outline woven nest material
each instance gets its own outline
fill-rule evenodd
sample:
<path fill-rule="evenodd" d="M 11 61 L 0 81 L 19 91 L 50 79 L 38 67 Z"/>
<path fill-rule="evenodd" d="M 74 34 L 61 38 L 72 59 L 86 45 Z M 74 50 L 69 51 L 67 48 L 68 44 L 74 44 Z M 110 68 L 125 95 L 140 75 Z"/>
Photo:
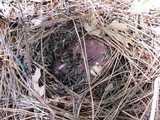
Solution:
<path fill-rule="evenodd" d="M 96 2 L 70 1 L 66 2 L 58 1 L 52 1 L 40 2 L 27 0 L 26 4 L 19 2 L 24 7 L 21 12 L 22 16 L 16 16 L 13 12 L 16 8 L 12 9 L 10 15 L 6 19 L 2 14 L 1 21 L 1 35 L 2 35 L 0 55 L 0 79 L 0 117 L 3 119 L 40 119 L 71 120 L 75 119 L 86 120 L 92 119 L 99 120 L 103 119 L 114 120 L 123 120 L 138 119 L 149 120 L 153 90 L 153 81 L 159 74 L 159 37 L 154 30 L 151 29 L 151 26 L 157 26 L 159 21 L 151 16 L 157 15 L 155 11 L 148 14 L 140 15 L 127 12 L 127 5 L 122 7 L 122 3 L 111 1 L 106 2 L 100 1 Z M 27 6 L 29 10 L 33 7 L 37 8 L 40 6 L 42 11 L 41 15 L 38 8 L 35 16 L 29 11 L 26 15 Z M 16 0 L 11 4 L 18 6 Z M 159 113 L 155 117 L 160 118 Z M 33 78 L 37 79 L 36 84 Z M 40 72 L 35 72 L 40 68 Z M 148 21 L 152 21 L 150 24 Z"/>

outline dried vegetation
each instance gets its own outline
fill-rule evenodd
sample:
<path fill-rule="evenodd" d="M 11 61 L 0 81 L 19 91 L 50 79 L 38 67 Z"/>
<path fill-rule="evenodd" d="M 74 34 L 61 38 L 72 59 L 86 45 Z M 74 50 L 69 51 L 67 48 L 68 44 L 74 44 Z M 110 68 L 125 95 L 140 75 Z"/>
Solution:
<path fill-rule="evenodd" d="M 0 118 L 5 120 L 10 119 L 30 120 L 34 119 L 53 120 L 51 119 L 60 120 L 90 120 L 88 119 L 97 120 L 148 120 L 150 114 L 153 91 L 153 84 L 154 80 L 159 74 L 160 65 L 159 60 L 160 44 L 157 29 L 159 25 L 159 16 L 158 11 L 154 10 L 144 14 L 132 13 L 133 8 L 129 10 L 132 0 L 118 0 L 92 0 L 56 0 L 41 2 L 37 0 L 23 0 L 15 1 L 13 0 L 8 8 L 8 12 L 7 16 L 1 15 L 1 34 L 2 38 L 0 48 L 0 73 Z M 157 119 L 160 119 L 159 114 L 156 114 Z"/>

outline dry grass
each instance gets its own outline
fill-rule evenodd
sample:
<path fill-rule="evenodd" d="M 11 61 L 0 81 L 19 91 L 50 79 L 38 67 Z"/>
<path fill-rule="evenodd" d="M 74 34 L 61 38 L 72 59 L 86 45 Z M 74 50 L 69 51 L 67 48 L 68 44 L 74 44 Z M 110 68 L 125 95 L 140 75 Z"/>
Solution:
<path fill-rule="evenodd" d="M 126 9 L 131 5 L 124 2 L 114 2 L 111 0 L 94 2 L 90 0 L 79 0 L 75 1 L 69 0 L 65 2 L 61 0 L 58 2 L 52 2 L 45 4 L 32 2 L 28 0 L 21 0 L 24 2 L 17 2 L 13 8 L 15 11 L 19 8 L 19 12 L 11 13 L 7 20 L 3 26 L 1 24 L 1 34 L 5 40 L 1 41 L 0 62 L 0 66 L 2 63 L 0 79 L 0 118 L 5 120 L 12 119 L 28 120 L 35 119 L 40 120 L 38 119 L 72 120 L 76 119 L 89 120 L 89 119 L 96 120 L 148 120 L 150 114 L 153 91 L 153 81 L 159 74 L 160 65 L 159 60 L 159 37 L 152 31 L 151 26 L 158 26 L 157 17 L 152 18 L 157 15 L 156 11 L 149 14 L 139 15 L 128 13 Z M 50 72 L 46 66 L 43 51 L 44 44 L 43 39 L 50 35 L 55 33 L 57 29 L 61 28 L 61 24 L 64 24 L 72 19 L 74 26 L 75 34 L 80 45 L 82 55 L 86 74 L 86 86 L 75 91 L 66 85 L 63 84 L 54 74 Z M 97 76 L 92 79 L 90 73 L 85 45 L 85 39 L 86 33 L 83 27 L 83 22 L 86 21 L 92 22 L 91 16 L 94 16 L 98 23 L 96 27 L 102 30 L 104 34 L 102 38 L 94 37 L 104 43 L 109 48 L 110 58 L 104 58 L 105 62 L 101 72 Z M 36 66 L 42 69 L 41 84 L 45 85 L 45 95 L 40 96 L 34 91 L 31 78 L 35 67 Z M 115 19 L 129 26 L 130 30 L 125 32 L 110 28 L 106 30 L 105 25 L 111 24 Z M 28 12 L 29 6 L 37 8 L 36 15 L 30 16 Z M 42 19 L 43 22 L 37 25 L 30 25 L 31 21 L 36 18 L 38 19 Z M 38 53 L 40 58 L 39 62 L 37 62 L 37 56 L 31 55 L 38 46 L 40 53 Z M 159 111 L 157 109 L 157 120 L 160 119 Z M 133 41 L 124 41 L 126 37 Z M 78 31 L 83 31 L 81 36 Z M 10 21 L 12 20 L 12 27 Z"/>

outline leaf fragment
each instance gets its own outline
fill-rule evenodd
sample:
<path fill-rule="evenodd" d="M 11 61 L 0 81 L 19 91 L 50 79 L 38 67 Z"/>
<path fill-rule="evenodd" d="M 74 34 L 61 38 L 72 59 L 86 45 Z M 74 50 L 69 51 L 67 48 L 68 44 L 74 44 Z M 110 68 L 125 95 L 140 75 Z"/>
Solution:
<path fill-rule="evenodd" d="M 40 68 L 37 68 L 37 66 L 35 72 L 32 76 L 32 81 L 34 82 L 38 82 L 41 76 Z"/>
<path fill-rule="evenodd" d="M 92 23 L 90 24 L 86 22 L 82 23 L 84 24 L 84 28 L 88 33 L 89 35 L 93 35 L 98 37 L 101 38 L 102 38 L 102 31 L 100 29 L 96 28 L 97 27 L 93 24 Z"/>
<path fill-rule="evenodd" d="M 35 72 L 32 76 L 32 82 L 34 90 L 42 97 L 45 93 L 45 86 L 43 85 L 44 86 L 39 86 L 39 80 L 41 76 L 41 72 L 39 67 L 38 69 L 37 66 Z"/>
<path fill-rule="evenodd" d="M 132 2 L 132 6 L 128 9 L 128 13 L 129 12 L 137 14 L 143 13 L 147 13 L 151 10 L 157 9 L 160 8 L 160 0 L 135 0 Z"/>
<path fill-rule="evenodd" d="M 126 32 L 130 30 L 130 29 L 126 23 L 120 23 L 118 20 L 114 20 L 109 26 L 113 27 L 112 28 L 117 30 Z"/>

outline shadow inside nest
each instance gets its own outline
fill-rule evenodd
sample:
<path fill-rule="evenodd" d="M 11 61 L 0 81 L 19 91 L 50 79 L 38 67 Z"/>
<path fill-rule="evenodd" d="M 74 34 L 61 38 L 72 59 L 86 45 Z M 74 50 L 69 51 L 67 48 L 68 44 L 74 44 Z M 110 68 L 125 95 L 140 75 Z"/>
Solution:
<path fill-rule="evenodd" d="M 85 49 L 86 49 L 87 59 L 89 68 L 90 68 L 96 65 L 101 67 L 104 63 L 107 47 L 101 42 L 96 38 L 86 35 L 85 38 L 85 44 L 83 44 L 83 39 L 82 35 L 83 31 L 79 26 L 78 31 L 78 33 L 80 37 L 80 39 L 83 45 L 81 47 L 74 27 L 74 26 L 71 20 L 65 24 L 62 25 L 51 34 L 44 38 L 43 37 L 42 44 L 41 43 L 41 42 L 35 44 L 32 51 L 34 51 L 31 57 L 35 59 L 34 60 L 40 64 L 44 63 L 44 64 L 48 71 L 54 75 L 59 81 L 69 88 L 78 93 L 87 87 L 87 82 L 86 78 L 87 78 L 85 66 L 83 53 Z M 48 78 L 47 82 L 50 83 L 54 81 L 55 80 L 49 79 Z M 92 80 L 94 77 L 94 75 L 90 74 Z M 83 52 L 82 51 L 83 48 Z"/>

